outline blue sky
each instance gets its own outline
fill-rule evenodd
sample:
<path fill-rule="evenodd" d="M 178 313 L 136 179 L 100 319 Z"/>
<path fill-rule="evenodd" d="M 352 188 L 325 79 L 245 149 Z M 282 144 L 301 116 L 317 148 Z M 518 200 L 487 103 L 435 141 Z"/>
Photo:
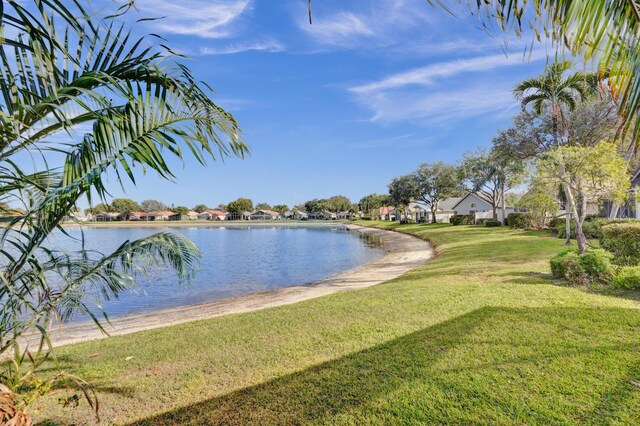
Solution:
<path fill-rule="evenodd" d="M 164 19 L 136 24 L 135 32 L 162 34 L 171 46 L 192 58 L 186 62 L 196 76 L 216 89 L 215 101 L 236 115 L 252 154 L 244 160 L 232 158 L 203 167 L 191 158 L 176 166 L 176 182 L 166 182 L 150 174 L 124 193 L 114 184 L 112 194 L 141 200 L 151 198 L 174 204 L 192 206 L 201 202 L 213 206 L 243 196 L 258 202 L 296 204 L 312 198 L 343 194 L 355 201 L 372 192 L 384 193 L 392 177 L 413 171 L 421 163 L 439 160 L 455 162 L 464 151 L 489 144 L 498 127 L 505 127 L 519 108 L 510 91 L 517 82 L 542 72 L 548 50 L 537 44 L 526 59 L 523 54 L 531 39 L 505 41 L 501 34 L 488 35 L 462 5 L 456 18 L 441 9 L 430 7 L 425 0 L 383 0 L 369 1 L 317 0 L 313 2 L 313 25 L 309 25 L 305 0 L 137 0 L 135 17 L 164 16 Z"/>

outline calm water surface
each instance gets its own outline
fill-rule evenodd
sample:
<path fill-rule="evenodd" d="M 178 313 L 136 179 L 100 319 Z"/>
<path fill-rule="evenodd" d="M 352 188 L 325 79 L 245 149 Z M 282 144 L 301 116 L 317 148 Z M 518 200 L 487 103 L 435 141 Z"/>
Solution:
<path fill-rule="evenodd" d="M 87 247 L 106 253 L 116 248 L 125 241 L 141 238 L 160 231 L 181 232 L 198 246 L 202 253 L 201 269 L 191 284 L 180 286 L 174 273 L 169 270 L 154 271 L 150 276 L 139 279 L 140 288 L 125 292 L 119 299 L 103 302 L 102 306 L 111 317 L 120 316 L 166 308 L 196 304 L 234 296 L 312 282 L 358 267 L 382 257 L 383 251 L 377 238 L 366 237 L 354 231 L 349 231 L 339 226 L 333 227 L 235 227 L 205 228 L 201 227 L 169 228 L 95 228 L 83 229 Z M 68 237 L 58 235 L 55 239 L 56 244 L 72 249 L 75 243 Z M 68 232 L 74 236 L 80 236 L 80 230 L 74 228 Z"/>

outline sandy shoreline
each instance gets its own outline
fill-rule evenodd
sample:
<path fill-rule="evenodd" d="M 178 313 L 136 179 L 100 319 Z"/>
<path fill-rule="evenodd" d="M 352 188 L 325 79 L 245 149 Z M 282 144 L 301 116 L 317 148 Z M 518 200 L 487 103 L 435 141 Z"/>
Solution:
<path fill-rule="evenodd" d="M 230 314 L 247 312 L 295 303 L 339 292 L 369 287 L 395 278 L 433 258 L 435 253 L 432 247 L 426 242 L 415 237 L 391 231 L 363 227 L 349 224 L 343 226 L 368 235 L 378 236 L 381 240 L 386 253 L 382 258 L 356 269 L 310 284 L 287 287 L 265 292 L 254 293 L 201 304 L 166 309 L 123 317 L 113 318 L 110 325 L 106 324 L 105 328 L 111 336 L 120 335 L 198 320 L 206 319 Z M 108 337 L 101 333 L 92 322 L 72 323 L 52 330 L 51 337 L 54 346 L 58 346 Z M 336 223 L 319 224 L 319 226 L 336 226 Z M 306 222 L 301 226 L 309 226 Z"/>

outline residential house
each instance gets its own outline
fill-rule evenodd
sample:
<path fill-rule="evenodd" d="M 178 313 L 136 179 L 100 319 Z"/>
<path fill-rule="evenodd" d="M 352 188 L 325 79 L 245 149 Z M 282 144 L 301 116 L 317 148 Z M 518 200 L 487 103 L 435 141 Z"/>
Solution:
<path fill-rule="evenodd" d="M 334 220 L 338 217 L 335 213 L 327 211 L 322 211 L 320 212 L 309 213 L 308 215 L 308 219 L 311 220 Z"/>
<path fill-rule="evenodd" d="M 640 219 L 640 168 L 632 175 L 631 182 L 631 188 L 629 192 L 629 197 L 625 204 L 621 206 L 619 206 L 617 212 L 615 212 L 615 205 L 609 201 L 604 201 L 603 206 L 602 216 L 609 217 L 614 214 L 618 218 L 627 218 Z"/>
<path fill-rule="evenodd" d="M 186 213 L 175 213 L 170 216 L 169 215 L 169 220 L 174 221 L 190 220 L 194 220 L 198 219 L 198 213 L 194 211 L 189 211 Z"/>
<path fill-rule="evenodd" d="M 384 206 L 385 207 L 380 207 L 379 211 L 380 213 L 380 219 L 383 220 L 395 220 L 395 209 L 394 207 Z"/>
<path fill-rule="evenodd" d="M 141 220 L 149 221 L 153 221 L 168 220 L 170 216 L 174 215 L 174 213 L 170 211 L 158 211 L 154 212 L 149 212 L 145 213 L 141 216 Z"/>
<path fill-rule="evenodd" d="M 299 211 L 293 212 L 295 211 L 288 211 L 286 212 L 285 213 L 284 218 L 290 220 L 306 220 L 309 218 L 308 217 L 307 213 Z"/>
<path fill-rule="evenodd" d="M 251 220 L 278 220 L 282 217 L 281 216 L 278 212 L 272 210 L 268 210 L 264 209 L 265 210 L 258 210 L 252 213 L 249 218 Z"/>
<path fill-rule="evenodd" d="M 121 213 L 119 217 L 119 220 L 128 221 L 136 221 L 143 220 L 142 218 L 145 214 L 145 212 L 139 211 L 130 211 L 132 212 Z"/>
<path fill-rule="evenodd" d="M 119 213 L 112 213 L 102 212 L 95 215 L 95 221 L 100 222 L 106 222 L 117 221 L 120 215 Z"/>
<path fill-rule="evenodd" d="M 355 218 L 357 216 L 353 213 L 344 211 L 346 212 L 340 212 L 336 214 L 337 219 L 340 220 L 350 220 Z"/>
<path fill-rule="evenodd" d="M 251 213 L 252 212 L 248 212 L 244 211 L 246 212 L 228 212 L 225 218 L 227 220 L 233 221 L 234 220 L 249 220 Z"/>
<path fill-rule="evenodd" d="M 197 218 L 201 220 L 211 220 L 218 221 L 225 220 L 227 215 L 227 213 L 220 210 L 210 209 L 209 209 L 197 215 Z"/>

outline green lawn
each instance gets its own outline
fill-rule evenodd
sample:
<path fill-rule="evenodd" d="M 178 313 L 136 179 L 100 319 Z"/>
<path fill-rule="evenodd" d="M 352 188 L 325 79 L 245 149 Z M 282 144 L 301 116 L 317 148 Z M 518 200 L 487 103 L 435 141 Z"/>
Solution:
<path fill-rule="evenodd" d="M 571 288 L 551 281 L 548 271 L 548 258 L 563 248 L 562 241 L 544 233 L 466 226 L 363 223 L 417 234 L 434 242 L 441 253 L 437 259 L 393 281 L 363 290 L 341 293 L 293 305 L 207 320 L 60 348 L 56 351 L 66 369 L 92 382 L 99 391 L 104 422 L 122 424 L 396 424 L 637 424 L 640 419 L 640 389 L 630 383 L 640 379 L 640 296 L 636 293 L 607 293 L 603 290 Z M 83 424 L 91 419 L 87 406 L 75 409 L 63 408 L 54 402 L 65 393 L 57 390 L 40 409 L 39 420 Z"/>

